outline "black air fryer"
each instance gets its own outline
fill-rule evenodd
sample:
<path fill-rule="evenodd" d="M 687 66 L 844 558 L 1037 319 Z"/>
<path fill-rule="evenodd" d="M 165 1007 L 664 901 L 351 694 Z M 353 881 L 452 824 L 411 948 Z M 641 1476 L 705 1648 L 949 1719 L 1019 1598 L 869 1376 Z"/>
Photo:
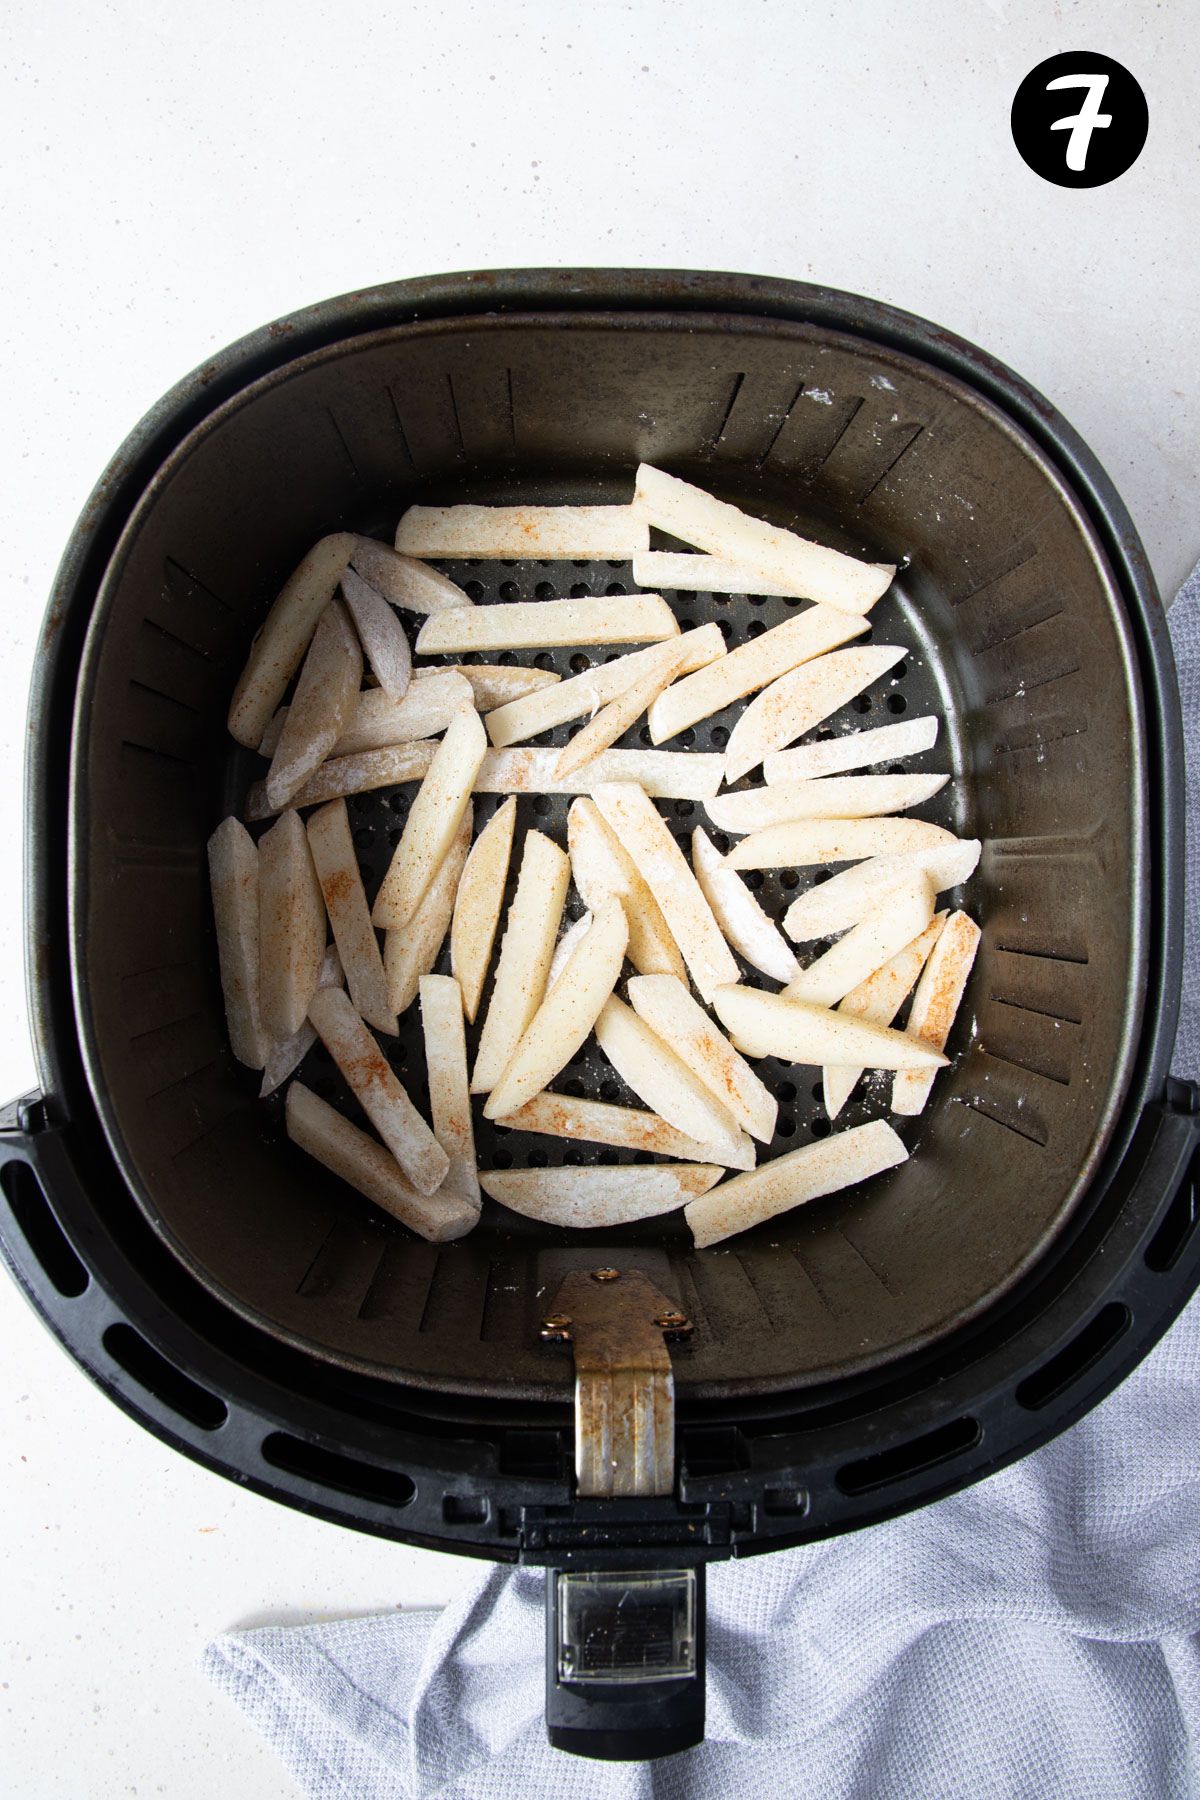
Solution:
<path fill-rule="evenodd" d="M 1096 460 L 1043 398 L 972 345 L 882 305 L 801 284 L 711 274 L 535 271 L 435 277 L 353 294 L 280 321 L 234 346 L 167 396 L 118 453 L 75 527 L 49 604 L 32 700 L 27 822 L 28 972 L 42 1085 L 0 1120 L 0 1234 L 15 1279 L 73 1357 L 128 1413 L 206 1466 L 311 1514 L 384 1537 L 548 1570 L 547 1716 L 552 1743 L 591 1755 L 638 1759 L 687 1748 L 703 1736 L 703 1568 L 873 1523 L 957 1489 L 1047 1441 L 1107 1394 L 1162 1334 L 1200 1278 L 1197 1089 L 1168 1079 L 1181 969 L 1183 819 L 1181 725 L 1163 614 L 1135 529 Z M 913 645 L 892 710 L 938 710 L 943 740 L 913 767 L 950 767 L 954 780 L 927 812 L 985 844 L 966 899 L 984 934 L 946 1069 L 923 1116 L 901 1124 L 912 1156 L 886 1176 L 698 1253 L 679 1214 L 616 1232 L 548 1230 L 486 1202 L 480 1227 L 450 1245 L 419 1242 L 297 1151 L 226 1043 L 205 869 L 205 839 L 264 766 L 227 737 L 225 711 L 250 640 L 285 575 L 321 534 L 345 528 L 386 536 L 412 501 L 624 501 L 643 458 L 839 549 L 901 566 L 870 622 L 876 639 Z M 627 564 L 450 564 L 477 601 L 627 590 Z M 479 1124 L 482 1166 L 571 1166 L 632 1155 Z M 683 628 L 717 618 L 732 647 L 791 614 L 787 600 L 672 592 Z M 350 816 L 369 893 L 381 878 L 412 789 L 357 795 Z M 827 1130 L 808 1070 L 767 1059 L 758 1068 L 781 1102 L 774 1155 Z M 415 1007 L 389 1052 L 419 1106 L 427 1102 Z M 561 1078 L 572 1093 L 627 1099 L 593 1046 Z M 522 819 L 564 842 L 565 800 L 521 796 Z M 348 1107 L 331 1065 L 314 1051 L 300 1072 L 317 1091 Z M 757 897 L 775 917 L 795 895 L 794 873 L 767 874 Z M 718 715 L 683 736 L 683 747 L 719 748 L 730 721 Z M 882 1110 L 869 1092 L 844 1110 L 851 1125 Z M 569 673 L 571 653 L 549 648 L 534 661 Z M 697 821 L 664 802 L 681 836 Z"/>

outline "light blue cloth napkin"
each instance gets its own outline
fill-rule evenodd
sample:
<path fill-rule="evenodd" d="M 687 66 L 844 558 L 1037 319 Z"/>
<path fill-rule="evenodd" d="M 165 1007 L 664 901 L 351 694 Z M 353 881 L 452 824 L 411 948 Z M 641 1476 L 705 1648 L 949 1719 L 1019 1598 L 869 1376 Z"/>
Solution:
<path fill-rule="evenodd" d="M 920 1512 L 846 1537 L 709 1571 L 708 1739 L 701 1748 L 658 1764 L 607 1765 L 551 1752 L 543 1734 L 543 1589 L 541 1573 L 486 1568 L 470 1593 L 440 1614 L 413 1613 L 302 1628 L 263 1629 L 221 1637 L 206 1652 L 206 1669 L 279 1751 L 306 1795 L 328 1800 L 717 1800 L 761 1793 L 835 1800 L 1178 1800 L 1200 1793 L 1200 1297 L 1133 1375 L 1084 1421 L 1016 1466 Z M 1175 1071 L 1200 1076 L 1200 591 L 1200 568 L 1180 593 L 1170 618 L 1190 734 L 1187 976 Z"/>

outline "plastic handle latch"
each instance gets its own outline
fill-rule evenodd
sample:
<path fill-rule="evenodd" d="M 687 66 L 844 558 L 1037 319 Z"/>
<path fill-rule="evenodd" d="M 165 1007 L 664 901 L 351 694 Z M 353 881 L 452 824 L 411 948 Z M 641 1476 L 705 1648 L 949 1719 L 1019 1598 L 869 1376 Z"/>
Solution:
<path fill-rule="evenodd" d="M 579 1755 L 608 1760 L 646 1760 L 678 1753 L 702 1742 L 704 1730 L 704 1570 L 700 1567 L 687 1570 L 547 1571 L 547 1643 L 546 1720 L 551 1746 Z"/>

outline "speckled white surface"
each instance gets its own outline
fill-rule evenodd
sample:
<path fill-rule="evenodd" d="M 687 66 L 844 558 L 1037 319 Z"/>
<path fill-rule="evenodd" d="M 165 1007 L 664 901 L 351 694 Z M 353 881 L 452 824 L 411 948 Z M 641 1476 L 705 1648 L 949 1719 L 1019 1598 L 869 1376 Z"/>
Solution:
<path fill-rule="evenodd" d="M 464 267 L 583 263 L 726 268 L 812 279 L 889 299 L 982 343 L 1050 395 L 1099 453 L 1133 511 L 1164 589 L 1172 591 L 1200 549 L 1200 400 L 1191 369 L 1200 328 L 1194 261 L 1200 171 L 1194 109 L 1195 40 L 1186 6 L 1057 0 L 872 0 L 800 7 L 793 0 L 514 4 L 210 3 L 204 8 L 8 0 L 0 94 L 0 420 L 0 767 L 0 1017 L 0 1098 L 32 1085 L 19 970 L 19 781 L 25 697 L 44 594 L 80 504 L 121 437 L 167 386 L 234 336 L 310 301 L 389 278 Z M 6 1577 L 0 1619 L 0 1764 L 5 1792 L 24 1800 L 166 1794 L 172 1800 L 281 1800 L 295 1791 L 273 1759 L 195 1670 L 200 1645 L 226 1625 L 444 1602 L 470 1574 L 466 1564 L 316 1525 L 200 1472 L 134 1429 L 78 1375 L 12 1292 L 0 1287 L 0 1529 Z M 1135 169 L 1107 189 L 1073 193 L 1042 184 L 1015 156 L 1006 123 L 1013 90 L 1037 60 L 1073 45 L 1105 51 L 1134 70 L 1150 100 L 1150 139 Z"/>

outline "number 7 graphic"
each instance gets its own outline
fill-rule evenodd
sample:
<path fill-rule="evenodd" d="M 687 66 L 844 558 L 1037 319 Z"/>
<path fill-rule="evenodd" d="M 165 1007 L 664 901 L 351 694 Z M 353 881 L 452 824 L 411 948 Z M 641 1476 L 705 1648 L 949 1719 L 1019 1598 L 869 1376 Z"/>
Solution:
<path fill-rule="evenodd" d="M 1099 110 L 1109 79 L 1109 75 L 1097 73 L 1061 76 L 1046 83 L 1047 91 L 1078 88 L 1087 90 L 1087 96 L 1078 113 L 1054 122 L 1050 130 L 1071 130 L 1066 152 L 1066 167 L 1075 172 L 1084 172 L 1093 130 L 1112 126 L 1112 114 L 1101 114 Z"/>

